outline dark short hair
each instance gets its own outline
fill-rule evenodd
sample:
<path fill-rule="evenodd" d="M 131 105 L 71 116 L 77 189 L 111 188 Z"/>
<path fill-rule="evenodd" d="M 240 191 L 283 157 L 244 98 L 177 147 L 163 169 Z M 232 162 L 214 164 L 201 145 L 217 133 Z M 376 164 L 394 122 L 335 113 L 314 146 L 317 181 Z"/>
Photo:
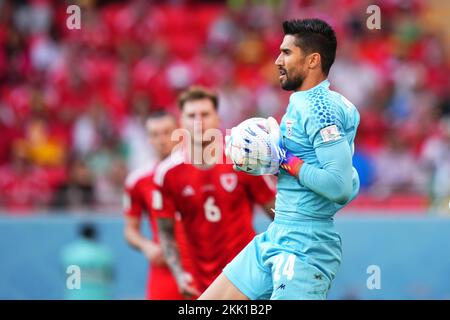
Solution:
<path fill-rule="evenodd" d="M 185 102 L 200 100 L 204 99 L 208 99 L 212 102 L 215 109 L 216 111 L 218 108 L 218 98 L 217 94 L 210 90 L 206 88 L 199 86 L 191 86 L 180 94 L 178 101 L 179 107 L 182 111 L 184 106 Z"/>
<path fill-rule="evenodd" d="M 79 227 L 79 232 L 80 234 L 83 238 L 93 240 L 97 238 L 97 230 L 94 224 L 89 222 L 84 222 L 86 223 L 82 223 Z"/>
<path fill-rule="evenodd" d="M 148 120 L 153 119 L 158 119 L 166 117 L 169 117 L 176 121 L 176 117 L 172 114 L 164 110 L 159 110 L 150 113 L 147 118 Z"/>
<path fill-rule="evenodd" d="M 295 19 L 291 20 L 283 21 L 283 30 L 285 35 L 293 35 L 297 38 L 296 45 L 299 47 L 307 54 L 316 52 L 320 54 L 321 58 L 321 67 L 324 74 L 328 75 L 330 69 L 335 59 L 337 44 L 336 36 L 334 31 L 331 26 L 324 21 L 319 19 Z"/>

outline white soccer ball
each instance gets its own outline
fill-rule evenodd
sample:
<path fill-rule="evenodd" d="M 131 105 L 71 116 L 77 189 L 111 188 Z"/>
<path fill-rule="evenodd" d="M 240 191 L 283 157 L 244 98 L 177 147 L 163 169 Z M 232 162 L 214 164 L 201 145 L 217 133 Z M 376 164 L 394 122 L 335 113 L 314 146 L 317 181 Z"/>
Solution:
<path fill-rule="evenodd" d="M 279 164 L 279 160 L 278 153 L 276 149 L 278 145 L 279 135 L 279 126 L 275 119 L 271 118 L 267 119 L 263 118 L 251 118 L 244 121 L 232 129 L 230 135 L 226 139 L 226 153 L 230 158 L 238 169 L 252 175 L 256 175 L 273 174 L 278 172 Z"/>

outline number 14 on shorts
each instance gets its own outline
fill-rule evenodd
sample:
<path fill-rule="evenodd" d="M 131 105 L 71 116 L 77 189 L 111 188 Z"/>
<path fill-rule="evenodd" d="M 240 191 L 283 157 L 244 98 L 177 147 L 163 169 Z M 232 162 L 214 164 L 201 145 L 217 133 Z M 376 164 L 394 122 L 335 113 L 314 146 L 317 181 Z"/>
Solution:
<path fill-rule="evenodd" d="M 282 253 L 281 253 L 274 258 L 273 265 L 274 269 L 273 274 L 273 279 L 274 281 L 278 281 L 282 278 L 280 277 L 284 277 L 288 280 L 291 280 L 293 278 L 294 274 L 294 270 L 295 260 L 296 256 L 293 254 L 289 254 L 286 258 L 286 254 Z"/>

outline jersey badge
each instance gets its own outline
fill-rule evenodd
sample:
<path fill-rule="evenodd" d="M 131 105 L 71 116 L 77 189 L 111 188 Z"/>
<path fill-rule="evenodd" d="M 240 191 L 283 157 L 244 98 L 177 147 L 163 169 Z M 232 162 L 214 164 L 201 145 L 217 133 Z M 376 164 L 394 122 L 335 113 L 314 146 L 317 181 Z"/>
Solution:
<path fill-rule="evenodd" d="M 225 174 L 222 174 L 220 177 L 220 182 L 222 186 L 227 192 L 231 192 L 235 189 L 237 185 L 238 179 L 237 175 L 234 173 L 229 173 Z"/>
<path fill-rule="evenodd" d="M 292 132 L 293 120 L 289 119 L 288 120 L 287 118 L 286 123 L 287 134 L 289 137 L 292 136 Z"/>

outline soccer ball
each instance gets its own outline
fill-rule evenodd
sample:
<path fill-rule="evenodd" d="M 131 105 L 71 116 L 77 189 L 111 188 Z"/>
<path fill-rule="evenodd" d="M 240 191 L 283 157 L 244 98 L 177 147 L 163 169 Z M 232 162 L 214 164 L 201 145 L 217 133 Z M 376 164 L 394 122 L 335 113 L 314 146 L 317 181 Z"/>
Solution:
<path fill-rule="evenodd" d="M 278 124 L 274 118 L 264 119 L 266 118 L 251 118 L 244 121 L 232 129 L 230 135 L 226 137 L 226 154 L 233 162 L 236 168 L 249 174 L 254 175 L 274 174 L 278 172 L 279 164 L 279 154 L 277 150 L 280 137 L 280 132 Z"/>

